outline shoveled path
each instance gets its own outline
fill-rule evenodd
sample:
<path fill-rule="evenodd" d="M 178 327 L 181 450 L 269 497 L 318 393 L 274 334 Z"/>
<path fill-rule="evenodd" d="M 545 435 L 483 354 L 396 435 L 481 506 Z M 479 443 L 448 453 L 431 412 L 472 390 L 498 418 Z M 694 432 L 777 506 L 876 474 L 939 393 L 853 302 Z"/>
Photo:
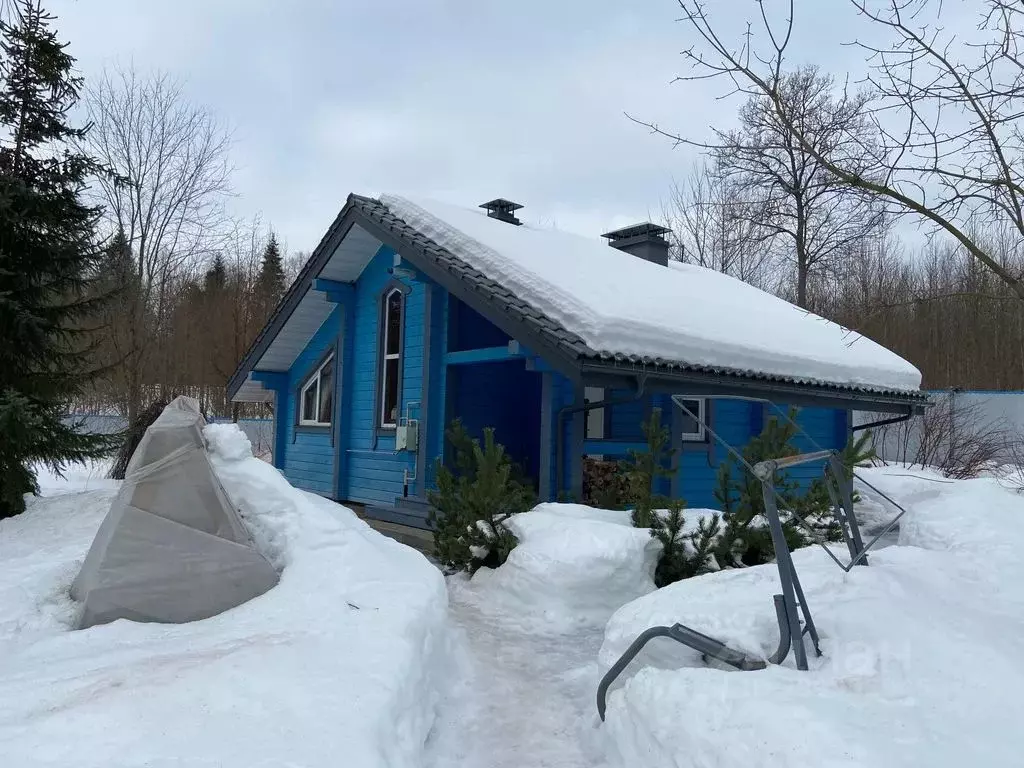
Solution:
<path fill-rule="evenodd" d="M 455 671 L 451 687 L 440 704 L 438 719 L 426 749 L 425 765 L 434 768 L 598 768 L 605 765 L 590 741 L 597 739 L 593 729 L 596 714 L 594 699 L 597 682 L 596 658 L 603 634 L 599 627 L 569 636 L 530 634 L 520 629 L 503 628 L 499 623 L 484 615 L 452 584 L 450 614 L 454 630 L 455 654 L 461 667 Z"/>

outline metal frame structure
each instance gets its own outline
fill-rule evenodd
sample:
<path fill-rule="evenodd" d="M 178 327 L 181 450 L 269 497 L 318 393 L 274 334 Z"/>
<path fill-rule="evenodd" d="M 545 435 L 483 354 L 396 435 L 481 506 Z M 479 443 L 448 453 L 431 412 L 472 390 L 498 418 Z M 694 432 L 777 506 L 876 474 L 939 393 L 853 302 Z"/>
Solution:
<path fill-rule="evenodd" d="M 714 659 L 743 672 L 764 669 L 768 663 L 781 664 L 792 648 L 797 669 L 808 671 L 807 651 L 803 638 L 809 634 L 817 657 L 822 655 L 819 637 L 785 537 L 779 506 L 780 500 L 792 519 L 796 521 L 842 570 L 848 572 L 856 565 L 868 566 L 867 552 L 897 525 L 906 510 L 858 475 L 859 480 L 899 510 L 898 514 L 865 546 L 853 506 L 853 470 L 849 476 L 836 451 L 823 449 L 784 411 L 772 401 L 753 397 L 733 396 L 729 398 L 768 404 L 808 439 L 817 451 L 762 461 L 752 465 L 696 414 L 684 405 L 684 400 L 697 399 L 693 395 L 673 394 L 673 403 L 703 426 L 705 431 L 761 483 L 765 512 L 773 544 L 782 592 L 773 597 L 780 634 L 778 649 L 766 661 L 751 657 L 717 640 L 681 624 L 653 627 L 640 634 L 601 680 L 597 693 L 597 707 L 601 720 L 605 717 L 607 692 L 611 685 L 648 642 L 656 637 L 668 637 L 701 653 L 704 660 Z M 850 562 L 845 564 L 831 551 L 818 532 L 797 514 L 776 489 L 776 471 L 819 461 L 825 461 L 824 478 L 835 518 L 839 524 L 850 555 Z"/>

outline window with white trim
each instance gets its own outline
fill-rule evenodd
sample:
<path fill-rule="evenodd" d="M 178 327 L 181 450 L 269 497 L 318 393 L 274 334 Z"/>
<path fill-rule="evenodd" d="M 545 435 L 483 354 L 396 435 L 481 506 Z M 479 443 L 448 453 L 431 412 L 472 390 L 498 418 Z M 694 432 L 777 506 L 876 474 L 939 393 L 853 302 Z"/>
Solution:
<path fill-rule="evenodd" d="M 677 413 L 681 420 L 681 434 L 683 442 L 701 442 L 706 440 L 706 432 L 702 422 L 706 422 L 706 399 L 689 399 L 681 401 L 687 410 L 698 417 L 699 421 L 681 408 L 677 408 Z"/>
<path fill-rule="evenodd" d="M 299 424 L 303 426 L 330 426 L 332 422 L 334 393 L 334 356 L 332 353 L 317 369 L 302 386 L 300 393 L 300 413 Z"/>
<path fill-rule="evenodd" d="M 378 398 L 380 405 L 380 428 L 393 428 L 397 425 L 399 406 L 401 363 L 401 343 L 404 294 L 398 287 L 387 293 L 382 304 L 382 334 L 381 348 L 382 354 Z"/>

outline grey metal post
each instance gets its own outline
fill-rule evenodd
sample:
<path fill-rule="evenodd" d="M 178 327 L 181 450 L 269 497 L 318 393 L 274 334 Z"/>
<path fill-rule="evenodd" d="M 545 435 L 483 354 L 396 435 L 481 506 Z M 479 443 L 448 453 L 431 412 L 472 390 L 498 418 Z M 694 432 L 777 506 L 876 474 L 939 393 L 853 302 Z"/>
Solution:
<path fill-rule="evenodd" d="M 864 545 L 854 509 L 852 495 L 852 478 L 847 478 L 845 468 L 837 455 L 833 455 L 829 460 L 839 493 L 846 519 L 856 552 L 851 552 L 853 559 L 864 552 Z M 856 564 L 869 565 L 866 553 Z"/>
<path fill-rule="evenodd" d="M 810 635 L 817 656 L 821 656 L 820 646 L 820 642 L 816 627 L 811 616 L 798 574 L 790 558 L 790 566 L 792 574 L 795 593 L 804 621 L 804 632 Z M 801 650 L 804 650 L 803 640 L 801 636 L 800 641 Z"/>
<path fill-rule="evenodd" d="M 794 570 L 788 545 L 785 538 L 774 496 L 774 471 L 775 465 L 773 461 L 760 462 L 755 468 L 761 480 L 765 509 L 776 555 L 776 562 L 779 573 L 796 662 L 798 670 L 808 670 L 808 665 L 798 613 L 796 591 L 794 584 Z"/>
<path fill-rule="evenodd" d="M 833 479 L 830 473 L 826 472 L 823 479 L 827 491 L 833 508 L 833 513 L 840 526 L 843 537 L 846 544 L 852 560 L 857 557 L 858 551 L 857 547 L 853 539 L 845 511 L 839 496 L 839 492 Z"/>

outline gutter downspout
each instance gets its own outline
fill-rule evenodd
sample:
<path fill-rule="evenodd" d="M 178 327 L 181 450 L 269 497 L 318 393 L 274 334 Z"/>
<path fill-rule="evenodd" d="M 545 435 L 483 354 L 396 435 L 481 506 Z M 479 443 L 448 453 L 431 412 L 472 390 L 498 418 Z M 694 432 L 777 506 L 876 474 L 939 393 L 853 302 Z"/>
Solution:
<path fill-rule="evenodd" d="M 636 391 L 629 396 L 602 400 L 597 402 L 566 406 L 559 410 L 556 421 L 556 476 L 554 480 L 554 489 L 556 502 L 562 490 L 563 468 L 565 449 L 564 428 L 567 417 L 573 414 L 621 404 L 625 404 L 637 401 L 645 395 L 646 376 L 638 376 L 636 382 Z"/>
<path fill-rule="evenodd" d="M 881 420 L 853 426 L 851 428 L 851 432 L 855 432 L 867 429 L 875 428 L 893 424 L 902 423 L 908 421 L 914 414 L 913 410 L 909 410 L 906 414 Z"/>

